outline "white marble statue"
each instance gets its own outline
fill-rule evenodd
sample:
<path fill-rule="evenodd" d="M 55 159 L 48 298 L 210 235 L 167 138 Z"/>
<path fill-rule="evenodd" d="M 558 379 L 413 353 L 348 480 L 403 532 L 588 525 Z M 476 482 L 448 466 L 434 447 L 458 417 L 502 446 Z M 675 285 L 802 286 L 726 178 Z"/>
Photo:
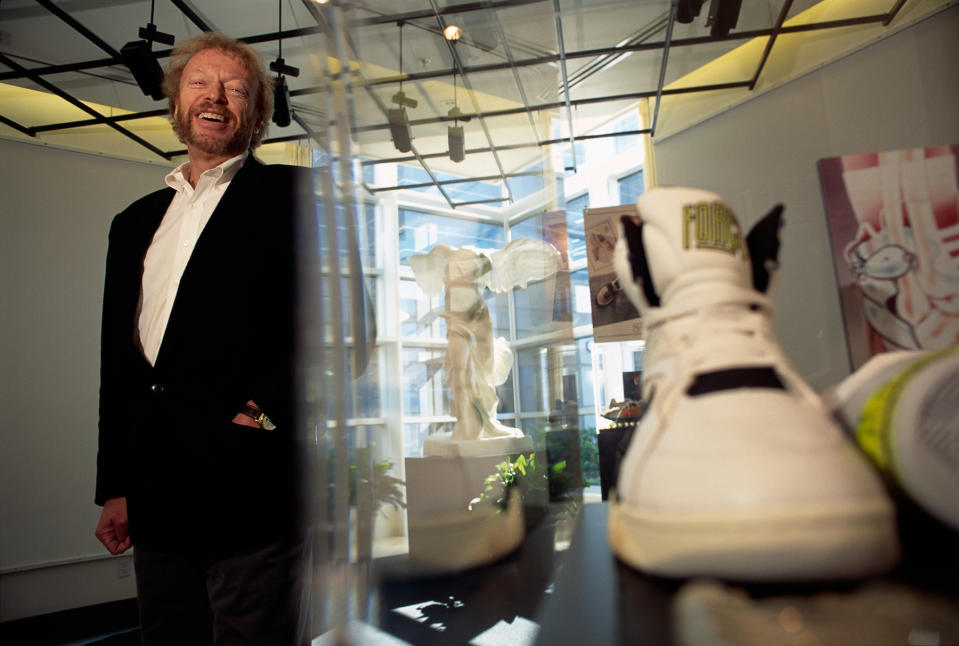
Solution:
<path fill-rule="evenodd" d="M 428 253 L 411 256 L 410 264 L 418 285 L 429 295 L 437 295 L 445 288 L 445 312 L 441 315 L 446 319 L 448 346 L 445 362 L 446 379 L 451 391 L 451 414 L 457 419 L 452 432 L 430 435 L 424 446 L 424 455 L 476 455 L 527 450 L 528 440 L 519 429 L 505 426 L 496 420 L 498 401 L 495 388 L 505 382 L 512 365 L 512 353 L 505 338 L 494 338 L 489 311 L 483 299 L 483 293 L 486 288 L 498 293 L 525 286 L 532 280 L 542 280 L 556 273 L 561 265 L 560 253 L 545 241 L 520 238 L 495 251 L 437 245 Z"/>

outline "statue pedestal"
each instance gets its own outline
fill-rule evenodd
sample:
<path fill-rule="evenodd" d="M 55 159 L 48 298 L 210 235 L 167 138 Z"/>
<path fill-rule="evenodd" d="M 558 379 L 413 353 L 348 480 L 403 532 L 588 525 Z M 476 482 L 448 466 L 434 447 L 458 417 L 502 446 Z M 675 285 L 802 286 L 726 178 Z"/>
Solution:
<path fill-rule="evenodd" d="M 488 493 L 488 499 L 469 508 L 470 501 L 484 493 L 486 477 L 498 473 L 496 465 L 515 458 L 520 451 L 508 454 L 504 453 L 476 456 L 432 456 L 420 458 L 405 458 L 410 560 L 425 569 L 448 572 L 465 570 L 495 562 L 520 546 L 525 536 L 523 506 L 530 503 L 520 499 L 520 487 L 513 487 L 510 503 L 504 511 L 494 503 L 502 494 L 502 488 Z M 488 440 L 476 440 L 485 444 Z"/>
<path fill-rule="evenodd" d="M 430 435 L 424 442 L 423 456 L 458 457 L 470 457 L 499 456 L 501 462 L 509 455 L 532 452 L 533 448 L 531 437 L 523 436 L 508 436 L 484 439 L 468 440 L 453 440 L 451 431 Z"/>

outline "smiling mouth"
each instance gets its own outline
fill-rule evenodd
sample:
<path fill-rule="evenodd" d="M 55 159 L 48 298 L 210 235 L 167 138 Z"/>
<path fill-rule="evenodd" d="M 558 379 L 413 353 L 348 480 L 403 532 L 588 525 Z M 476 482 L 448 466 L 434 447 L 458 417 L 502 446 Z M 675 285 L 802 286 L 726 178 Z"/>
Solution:
<path fill-rule="evenodd" d="M 221 122 L 221 123 L 225 121 L 225 117 L 217 113 L 209 112 L 200 112 L 197 116 L 201 119 L 209 121 L 217 122 Z"/>

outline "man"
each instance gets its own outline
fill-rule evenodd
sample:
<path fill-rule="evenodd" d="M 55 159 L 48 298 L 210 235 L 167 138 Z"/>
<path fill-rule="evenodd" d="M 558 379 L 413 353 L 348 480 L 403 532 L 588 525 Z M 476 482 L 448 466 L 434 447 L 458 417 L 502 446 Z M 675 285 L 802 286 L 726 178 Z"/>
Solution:
<path fill-rule="evenodd" d="M 188 160 L 165 177 L 168 187 L 138 200 L 115 218 L 110 231 L 103 310 L 99 445 L 96 502 L 104 507 L 95 534 L 111 553 L 118 554 L 133 546 L 144 644 L 293 643 L 297 623 L 300 541 L 298 475 L 293 428 L 293 230 L 297 188 L 309 185 L 291 166 L 264 166 L 250 154 L 264 136 L 272 110 L 272 81 L 258 54 L 246 44 L 208 32 L 179 44 L 163 80 L 175 130 L 188 149 Z"/>

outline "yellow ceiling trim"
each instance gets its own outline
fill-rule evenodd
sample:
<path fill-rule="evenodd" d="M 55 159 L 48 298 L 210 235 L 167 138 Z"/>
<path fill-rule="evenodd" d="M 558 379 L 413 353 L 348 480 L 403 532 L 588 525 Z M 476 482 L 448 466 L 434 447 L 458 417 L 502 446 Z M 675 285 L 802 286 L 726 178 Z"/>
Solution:
<path fill-rule="evenodd" d="M 751 80 L 770 37 L 762 36 L 751 40 L 667 85 L 664 89 L 676 89 L 704 85 Z M 887 13 L 891 6 L 891 0 L 824 0 L 784 22 L 785 26 L 793 27 Z M 848 51 L 872 36 L 875 31 L 886 28 L 879 23 L 869 23 L 821 32 L 804 32 L 780 35 L 773 50 L 774 57 L 795 60 L 801 56 L 809 58 L 808 53 L 801 51 L 808 40 L 822 38 L 823 33 L 846 39 L 848 44 L 839 51 Z M 951 0 L 925 0 L 900 12 L 897 21 L 905 20 L 909 14 L 922 15 L 947 4 Z M 806 61 L 806 70 L 830 58 L 834 58 L 837 50 L 832 43 L 822 55 Z M 768 70 L 763 70 L 765 86 L 785 79 L 775 76 L 770 83 Z M 794 68 L 788 71 L 794 74 L 798 71 Z"/>

